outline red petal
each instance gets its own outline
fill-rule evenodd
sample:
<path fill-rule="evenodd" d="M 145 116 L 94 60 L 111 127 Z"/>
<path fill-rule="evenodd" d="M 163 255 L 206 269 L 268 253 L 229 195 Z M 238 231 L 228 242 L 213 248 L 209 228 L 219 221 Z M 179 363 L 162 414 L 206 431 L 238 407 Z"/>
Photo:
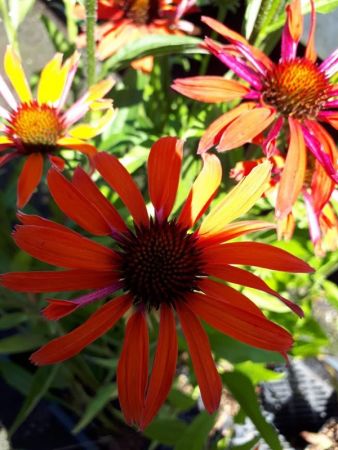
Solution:
<path fill-rule="evenodd" d="M 177 301 L 176 308 L 188 346 L 197 380 L 199 385 L 202 399 L 205 407 L 209 413 L 213 413 L 219 406 L 222 388 L 221 380 L 212 357 L 208 336 L 196 316 L 185 303 Z"/>
<path fill-rule="evenodd" d="M 137 186 L 128 172 L 115 156 L 100 151 L 95 157 L 95 162 L 97 169 L 106 181 L 118 194 L 130 212 L 136 224 L 139 225 L 143 224 L 146 225 L 149 223 L 149 219 L 144 200 Z"/>
<path fill-rule="evenodd" d="M 47 307 L 45 307 L 42 311 L 43 316 L 49 320 L 58 320 L 72 313 L 76 309 L 81 305 L 77 304 L 70 301 L 61 300 L 57 299 L 46 299 L 49 303 Z"/>
<path fill-rule="evenodd" d="M 138 311 L 130 317 L 126 327 L 125 338 L 117 370 L 117 378 L 120 406 L 126 419 L 127 423 L 139 425 L 141 423 L 145 397 L 145 393 L 148 376 L 148 368 L 149 346 L 148 330 L 143 312 Z"/>
<path fill-rule="evenodd" d="M 59 172 L 54 169 L 50 169 L 47 176 L 48 185 L 50 192 L 60 209 L 70 218 L 84 229 L 89 232 L 95 235 L 110 235 L 111 229 L 109 225 L 96 207 L 72 184 Z"/>
<path fill-rule="evenodd" d="M 111 250 L 74 232 L 57 230 L 57 229 L 32 225 L 22 225 L 17 227 L 13 234 L 13 237 L 17 245 L 32 256 L 44 262 L 54 265 L 66 268 L 101 270 L 113 270 L 116 266 L 116 261 L 117 255 Z"/>
<path fill-rule="evenodd" d="M 55 155 L 49 155 L 48 157 L 52 166 L 61 171 L 63 171 L 65 164 L 65 160 L 62 158 Z"/>
<path fill-rule="evenodd" d="M 148 187 L 151 200 L 155 208 L 156 214 L 159 219 L 164 220 L 169 216 L 175 201 L 180 175 L 181 165 L 183 153 L 183 142 L 173 137 L 164 137 L 155 142 L 151 149 L 148 160 Z"/>
<path fill-rule="evenodd" d="M 27 158 L 25 162 L 22 170 L 18 180 L 17 195 L 17 207 L 22 208 L 26 205 L 40 181 L 42 176 L 43 168 L 43 156 L 39 153 L 31 153 Z"/>
<path fill-rule="evenodd" d="M 160 324 L 158 342 L 151 375 L 145 401 L 143 414 L 140 426 L 142 430 L 148 426 L 164 402 L 170 390 L 175 373 L 176 367 L 178 347 L 177 340 L 175 319 L 172 310 L 164 304 L 161 308 Z"/>
<path fill-rule="evenodd" d="M 52 364 L 66 360 L 76 355 L 84 348 L 100 337 L 115 325 L 115 324 L 131 306 L 131 299 L 126 295 L 110 301 L 100 308 L 81 325 L 69 333 L 53 340 L 31 355 L 31 361 L 39 366 L 42 365 Z"/>
<path fill-rule="evenodd" d="M 207 248 L 203 251 L 207 260 L 207 264 L 206 270 L 211 272 L 213 267 L 217 267 L 226 264 L 238 264 L 261 267 L 269 269 L 290 272 L 306 273 L 313 272 L 313 269 L 305 262 L 282 249 L 266 244 L 255 242 L 238 242 L 234 243 L 229 243 L 218 246 Z"/>

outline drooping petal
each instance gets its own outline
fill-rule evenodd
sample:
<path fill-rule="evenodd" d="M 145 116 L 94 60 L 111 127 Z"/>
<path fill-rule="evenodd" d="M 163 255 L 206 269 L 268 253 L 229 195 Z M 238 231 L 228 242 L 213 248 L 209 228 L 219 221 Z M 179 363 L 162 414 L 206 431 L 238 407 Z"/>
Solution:
<path fill-rule="evenodd" d="M 47 178 L 48 186 L 51 194 L 57 204 L 62 211 L 77 224 L 87 231 L 95 235 L 109 235 L 111 232 L 111 228 L 96 206 L 92 203 L 71 183 L 58 171 L 52 168 L 48 172 Z"/>
<path fill-rule="evenodd" d="M 178 187 L 183 153 L 183 142 L 173 137 L 163 137 L 153 144 L 148 159 L 148 186 L 150 198 L 154 206 L 157 218 L 164 221 L 170 214 L 174 204 Z"/>
<path fill-rule="evenodd" d="M 306 168 L 306 151 L 304 139 L 301 126 L 298 120 L 289 117 L 290 141 L 285 162 L 284 168 L 281 175 L 276 203 L 276 215 L 277 219 L 281 219 L 285 217 L 290 213 L 295 202 L 298 197 L 303 185 Z"/>
<path fill-rule="evenodd" d="M 304 316 L 302 309 L 297 305 L 282 296 L 267 285 L 262 279 L 248 271 L 235 267 L 229 265 L 225 265 L 221 267 L 216 267 L 212 269 L 210 276 L 214 277 L 219 278 L 228 282 L 237 284 L 251 288 L 257 289 L 272 295 L 276 297 L 280 300 L 294 312 L 299 316 L 302 317 Z"/>
<path fill-rule="evenodd" d="M 56 168 L 57 170 L 62 171 L 64 170 L 65 162 L 66 161 L 62 158 L 56 155 L 53 155 L 49 154 L 48 157 L 52 167 Z"/>
<path fill-rule="evenodd" d="M 119 398 L 119 402 L 127 423 L 132 424 L 140 425 L 144 406 L 146 388 L 148 376 L 148 365 L 149 343 L 148 331 L 143 311 L 136 311 L 130 318 L 127 323 L 124 342 L 117 370 L 117 378 Z"/>
<path fill-rule="evenodd" d="M 209 413 L 213 413 L 219 406 L 222 388 L 222 383 L 211 354 L 211 350 L 207 334 L 203 328 L 195 314 L 190 308 L 190 301 L 186 304 L 177 300 L 176 308 L 185 338 L 186 338 L 193 365 L 194 370 L 200 389 L 201 395 L 205 408 Z"/>
<path fill-rule="evenodd" d="M 130 212 L 136 224 L 139 225 L 143 224 L 146 225 L 149 223 L 149 219 L 144 200 L 137 186 L 128 172 L 116 157 L 105 152 L 98 152 L 95 158 L 95 163 L 97 169 L 105 180 L 119 196 Z"/>
<path fill-rule="evenodd" d="M 212 200 L 221 182 L 222 174 L 222 167 L 218 158 L 214 155 L 206 153 L 202 155 L 203 163 L 203 167 L 195 181 L 191 189 L 178 219 L 178 223 L 184 227 L 191 228 L 198 220 L 202 215 Z"/>
<path fill-rule="evenodd" d="M 321 120 L 323 120 L 328 123 L 332 126 L 337 130 L 338 130 L 338 111 L 322 111 L 318 114 L 318 118 Z"/>
<path fill-rule="evenodd" d="M 89 144 L 86 142 L 79 139 L 74 138 L 70 137 L 62 137 L 64 138 L 59 138 L 57 141 L 57 145 L 62 148 L 74 150 L 76 150 L 85 154 L 89 157 L 90 157 L 94 156 L 97 152 L 97 150 L 94 145 Z"/>
<path fill-rule="evenodd" d="M 227 112 L 214 121 L 207 129 L 201 139 L 199 143 L 198 150 L 198 154 L 202 154 L 208 150 L 213 146 L 218 144 L 226 127 L 243 113 L 254 108 L 256 104 L 253 102 L 247 102 L 241 104 L 233 109 Z"/>
<path fill-rule="evenodd" d="M 261 314 L 255 314 L 244 309 L 205 295 L 196 293 L 189 296 L 189 306 L 195 314 L 205 321 L 214 328 L 225 334 L 255 347 L 278 352 L 285 355 L 292 345 L 293 341 L 292 336 L 284 329 L 267 319 Z"/>
<path fill-rule="evenodd" d="M 62 231 L 55 228 L 44 227 L 32 225 L 17 226 L 13 234 L 13 237 L 17 245 L 32 256 L 44 262 L 65 268 L 101 270 L 113 270 L 116 266 L 117 255 L 112 250 L 86 238 L 77 233 L 66 230 Z"/>
<path fill-rule="evenodd" d="M 244 112 L 235 120 L 227 126 L 223 133 L 217 148 L 219 152 L 225 151 L 239 147 L 251 141 L 264 130 L 274 121 L 276 114 L 275 110 L 273 108 L 265 107 L 258 107 L 250 111 Z"/>
<path fill-rule="evenodd" d="M 82 168 L 77 167 L 74 172 L 72 183 L 84 196 L 86 199 L 96 206 L 102 215 L 110 225 L 112 229 L 121 232 L 126 232 L 128 229 L 124 222 L 122 218 L 114 207 L 104 196 L 100 191 L 96 185 Z"/>
<path fill-rule="evenodd" d="M 17 207 L 22 208 L 26 205 L 40 181 L 42 176 L 43 170 L 43 158 L 41 153 L 31 153 L 27 158 L 25 162 L 18 180 L 17 191 Z"/>
<path fill-rule="evenodd" d="M 227 243 L 220 246 L 210 247 L 204 249 L 204 256 L 206 259 L 206 269 L 211 272 L 212 268 L 222 266 L 226 264 L 236 264 L 261 267 L 269 269 L 289 272 L 304 273 L 313 272 L 313 269 L 305 262 L 282 249 L 270 245 L 257 242 L 236 242 L 234 243 Z"/>
<path fill-rule="evenodd" d="M 211 103 L 216 103 L 225 102 L 244 97 L 249 92 L 249 88 L 234 80 L 228 80 L 222 77 L 216 76 L 198 76 L 182 79 L 175 79 L 172 88 L 176 91 L 190 98 L 204 102 Z"/>
<path fill-rule="evenodd" d="M 87 346 L 107 332 L 125 313 L 131 307 L 131 300 L 127 294 L 108 302 L 100 308 L 93 314 L 86 321 L 69 333 L 65 335 L 52 340 L 30 356 L 30 360 L 35 364 L 41 366 L 61 362 L 70 358 L 77 354 Z"/>
<path fill-rule="evenodd" d="M 0 167 L 4 166 L 6 164 L 19 155 L 15 152 L 10 152 L 12 153 L 8 153 L 2 156 L 0 156 Z"/>
<path fill-rule="evenodd" d="M 110 271 L 78 270 L 57 271 L 14 272 L 1 275 L 0 284 L 9 289 L 19 292 L 32 292 L 36 293 L 49 292 L 62 292 L 78 290 L 93 289 L 97 289 L 105 287 L 111 284 L 114 279 L 114 273 Z"/>
<path fill-rule="evenodd" d="M 316 14 L 314 0 L 310 0 L 311 6 L 311 15 L 310 30 L 308 39 L 305 52 L 305 57 L 311 61 L 316 63 L 317 55 L 316 49 L 315 46 L 315 41 L 316 19 Z"/>
<path fill-rule="evenodd" d="M 247 177 L 243 178 L 217 206 L 211 209 L 210 213 L 206 216 L 201 225 L 199 232 L 199 234 L 214 234 L 222 232 L 227 224 L 248 211 L 256 202 L 261 196 L 266 189 L 270 178 L 271 164 L 267 161 L 255 167 Z"/>
<path fill-rule="evenodd" d="M 10 46 L 8 46 L 5 53 L 4 62 L 4 67 L 5 71 L 21 102 L 28 102 L 32 100 L 32 97 L 29 85 L 26 78 L 24 71 L 22 67 L 20 59 L 14 51 Z"/>
<path fill-rule="evenodd" d="M 147 427 L 158 411 L 165 400 L 170 390 L 175 373 L 176 367 L 178 349 L 175 319 L 172 310 L 165 305 L 161 305 L 159 334 L 157 347 L 146 396 L 142 418 L 140 424 L 141 430 Z"/>

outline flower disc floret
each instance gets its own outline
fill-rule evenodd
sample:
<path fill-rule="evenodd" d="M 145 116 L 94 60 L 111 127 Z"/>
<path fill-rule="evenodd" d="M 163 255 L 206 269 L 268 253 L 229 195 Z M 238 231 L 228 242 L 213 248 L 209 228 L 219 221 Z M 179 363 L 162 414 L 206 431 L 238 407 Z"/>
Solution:
<path fill-rule="evenodd" d="M 125 6 L 126 12 L 126 17 L 131 20 L 135 23 L 140 25 L 147 24 L 151 23 L 154 19 L 158 18 L 159 6 L 157 0 L 129 0 Z"/>

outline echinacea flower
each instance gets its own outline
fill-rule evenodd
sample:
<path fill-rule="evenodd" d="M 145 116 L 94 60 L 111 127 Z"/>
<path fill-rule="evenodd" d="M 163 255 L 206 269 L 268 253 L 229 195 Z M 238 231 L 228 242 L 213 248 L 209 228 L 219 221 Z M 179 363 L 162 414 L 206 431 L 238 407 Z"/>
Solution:
<path fill-rule="evenodd" d="M 116 210 L 101 193 L 89 176 L 80 168 L 76 169 L 72 181 L 68 181 L 56 168 L 51 168 L 47 176 L 50 193 L 62 211 L 85 230 L 98 236 L 111 236 L 111 246 L 104 246 L 57 223 L 34 216 L 18 214 L 22 224 L 13 232 L 14 239 L 20 248 L 39 260 L 66 269 L 59 271 L 8 273 L 1 276 L 1 284 L 11 290 L 26 292 L 57 292 L 90 289 L 90 293 L 71 300 L 49 299 L 49 304 L 43 312 L 47 319 L 59 319 L 92 302 L 116 294 L 116 296 L 98 309 L 89 319 L 69 333 L 53 340 L 34 353 L 30 359 L 37 365 L 58 363 L 76 355 L 85 347 L 108 331 L 129 310 L 129 317 L 126 327 L 125 338 L 117 370 L 117 379 L 120 405 L 128 423 L 134 423 L 142 429 L 149 424 L 167 397 L 175 373 L 177 357 L 177 342 L 175 316 L 179 319 L 187 343 L 205 407 L 210 413 L 218 408 L 221 394 L 221 381 L 213 360 L 207 335 L 201 323 L 201 319 L 219 331 L 253 346 L 279 352 L 285 356 L 292 344 L 292 337 L 287 331 L 266 318 L 258 307 L 245 296 L 226 283 L 229 282 L 261 290 L 274 295 L 299 315 L 303 315 L 301 309 L 289 300 L 282 297 L 257 276 L 236 266 L 243 265 L 292 272 L 312 272 L 308 264 L 278 248 L 258 242 L 228 242 L 249 232 L 272 228 L 271 224 L 260 221 L 229 222 L 248 211 L 265 190 L 270 174 L 270 163 L 259 165 L 208 213 L 197 227 L 196 226 L 212 200 L 221 181 L 221 166 L 217 156 L 206 154 L 203 158 L 203 168 L 195 181 L 179 214 L 173 218 L 172 213 L 178 187 L 183 153 L 182 142 L 173 137 L 165 137 L 156 142 L 151 149 L 148 161 L 148 190 L 155 214 L 149 216 L 144 199 L 130 175 L 115 156 L 100 151 L 95 157 L 96 167 L 107 183 L 119 196 L 133 218 L 134 226 L 128 227 Z M 160 315 L 158 341 L 150 375 L 148 375 L 149 346 L 147 324 L 147 315 L 156 312 Z"/>
<path fill-rule="evenodd" d="M 100 60 L 104 60 L 113 55 L 127 44 L 135 41 L 141 37 L 150 34 L 187 34 L 197 33 L 194 25 L 182 19 L 185 14 L 191 12 L 197 0 L 176 0 L 172 1 L 164 0 L 98 0 L 98 6 L 97 17 L 101 22 L 97 27 L 96 33 L 97 45 L 97 55 Z M 132 65 L 135 69 L 139 69 L 147 73 L 151 72 L 153 65 L 153 57 L 145 57 L 133 62 Z M 76 5 L 76 15 L 83 19 L 85 16 L 85 11 L 82 5 Z M 79 40 L 79 46 L 83 46 L 85 37 L 82 35 Z"/>
<path fill-rule="evenodd" d="M 335 185 L 318 161 L 314 157 L 310 155 L 309 162 L 304 178 L 301 192 L 305 205 L 309 227 L 310 237 L 313 243 L 315 252 L 318 256 L 323 256 L 328 251 L 335 251 L 338 247 L 338 218 L 334 208 L 332 201 L 336 191 L 334 191 Z M 275 151 L 274 155 L 268 158 L 265 157 L 254 160 L 238 162 L 230 172 L 230 177 L 239 181 L 249 174 L 253 168 L 262 163 L 268 159 L 272 165 L 272 173 L 270 181 L 270 189 L 266 191 L 264 195 L 268 198 L 272 205 L 275 205 L 280 187 L 280 182 L 285 164 L 285 157 L 281 154 Z M 291 239 L 295 229 L 296 221 L 296 217 L 292 209 L 287 216 L 277 222 L 278 238 Z"/>
<path fill-rule="evenodd" d="M 316 63 L 316 55 L 314 43 L 315 23 L 316 18 L 313 1 L 311 0 L 312 7 L 310 32 L 304 57 L 297 57 L 297 47 L 302 33 L 303 19 L 300 8 L 300 0 L 294 0 L 286 7 L 287 19 L 282 36 L 281 58 L 278 63 L 273 63 L 263 52 L 252 46 L 240 35 L 213 19 L 207 17 L 201 18 L 205 23 L 229 41 L 230 45 L 223 46 L 207 38 L 204 45 L 244 82 L 211 76 L 197 77 L 175 80 L 173 87 L 176 91 L 199 101 L 215 103 L 239 99 L 243 100 L 238 106 L 222 115 L 208 127 L 200 142 L 198 152 L 202 154 L 214 146 L 221 152 L 236 148 L 261 136 L 262 132 L 267 131 L 267 135 L 262 139 L 263 149 L 267 157 L 272 154 L 277 139 L 285 128 L 289 141 L 284 169 L 281 177 L 276 209 L 277 218 L 285 218 L 289 213 L 302 188 L 307 167 L 312 162 L 312 154 L 333 181 L 338 182 L 337 161 L 337 150 L 330 135 L 318 122 L 323 121 L 338 129 L 338 84 L 332 83 L 331 78 L 338 70 L 338 48 L 320 64 Z"/>
<path fill-rule="evenodd" d="M 18 181 L 17 205 L 20 209 L 27 203 L 42 178 L 44 157 L 48 157 L 51 163 L 62 169 L 65 161 L 57 154 L 59 150 L 64 149 L 76 150 L 85 154 L 91 158 L 96 152 L 96 148 L 85 141 L 100 133 L 111 120 L 114 113 L 110 99 L 103 99 L 104 95 L 110 90 L 113 84 L 112 80 L 102 81 L 92 87 L 85 93 L 68 109 L 64 111 L 64 107 L 78 64 L 79 56 L 76 52 L 62 64 L 62 54 L 57 53 L 43 69 L 38 83 L 36 100 L 33 97 L 19 58 L 9 46 L 4 57 L 4 66 L 5 72 L 18 98 L 17 100 L 0 74 L 0 94 L 9 107 L 0 107 L 0 153 L 6 152 L 0 159 L 0 167 L 13 159 L 22 157 L 26 159 Z M 95 125 L 85 124 L 73 125 L 81 119 L 90 109 L 104 111 L 100 118 Z"/>

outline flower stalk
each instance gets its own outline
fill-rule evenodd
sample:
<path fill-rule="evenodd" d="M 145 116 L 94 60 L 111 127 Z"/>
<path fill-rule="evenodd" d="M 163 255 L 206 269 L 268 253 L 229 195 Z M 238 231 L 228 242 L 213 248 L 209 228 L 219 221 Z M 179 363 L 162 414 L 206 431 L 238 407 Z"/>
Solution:
<path fill-rule="evenodd" d="M 85 4 L 86 12 L 86 41 L 87 45 L 86 49 L 87 61 L 87 79 L 88 87 L 92 86 L 95 82 L 96 74 L 95 51 L 95 28 L 97 8 L 97 4 L 96 0 L 86 0 Z"/>

